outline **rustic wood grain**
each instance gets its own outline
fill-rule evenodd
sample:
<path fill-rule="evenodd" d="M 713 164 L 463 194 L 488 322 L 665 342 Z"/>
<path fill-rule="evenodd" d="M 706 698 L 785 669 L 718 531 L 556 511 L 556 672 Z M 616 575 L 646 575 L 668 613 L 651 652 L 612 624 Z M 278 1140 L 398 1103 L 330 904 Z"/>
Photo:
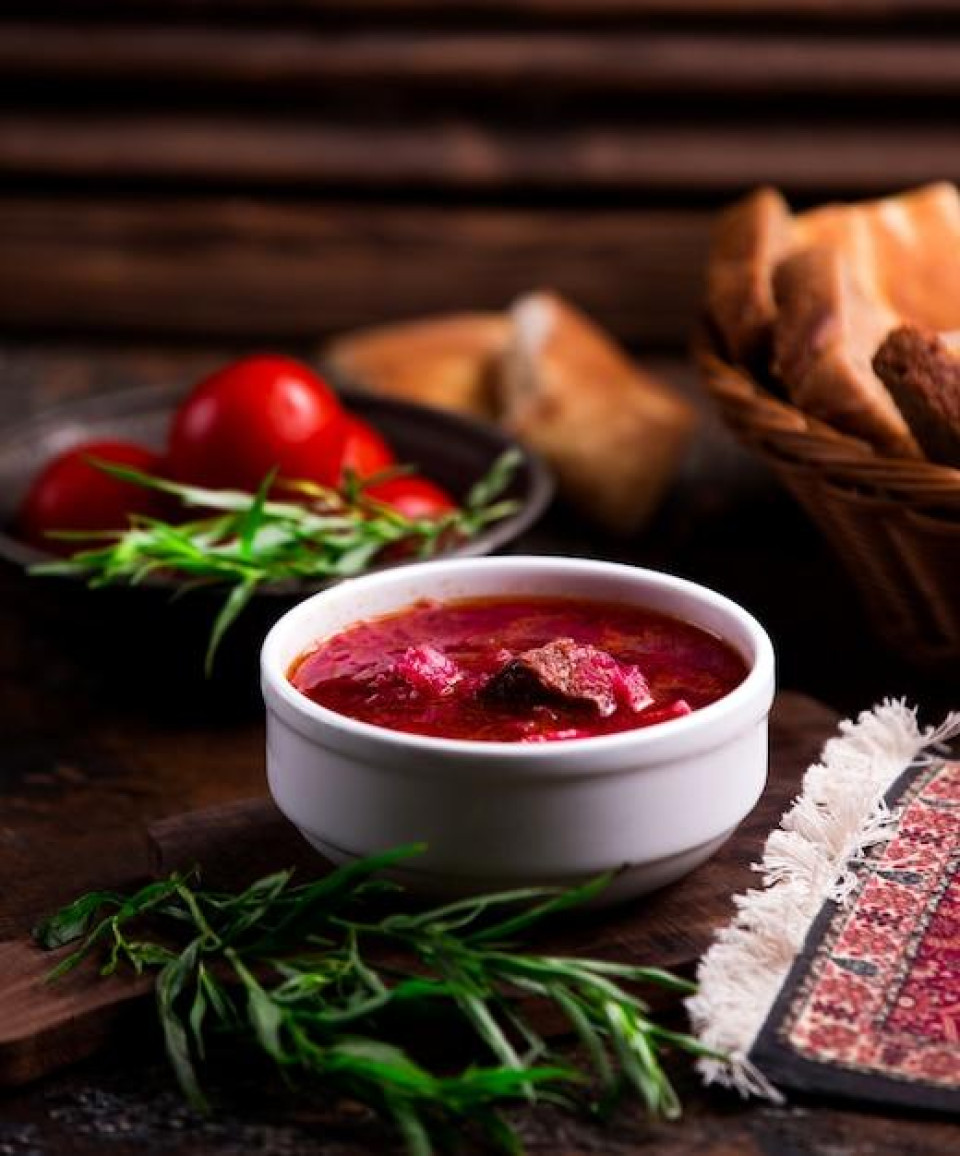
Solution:
<path fill-rule="evenodd" d="M 502 308 L 518 293 L 541 284 L 559 289 L 624 336 L 644 340 L 683 342 L 699 301 L 708 216 L 700 211 L 511 209 L 310 203 L 276 204 L 253 198 L 9 198 L 0 201 L 0 322 L 8 327 L 172 334 L 245 339 L 308 339 L 371 322 L 461 309 Z"/>
<path fill-rule="evenodd" d="M 539 25 L 575 21 L 591 24 L 670 18 L 686 19 L 691 17 L 740 23 L 749 18 L 760 18 L 770 23 L 859 24 L 910 24 L 925 20 L 942 20 L 956 14 L 955 0 L 777 0 L 776 5 L 767 0 L 457 0 L 456 5 L 447 0 L 350 0 L 332 7 L 327 0 L 124 0 L 125 13 L 177 13 L 187 17 L 217 18 L 225 20 L 299 15 L 341 22 L 374 18 L 393 20 L 422 17 L 454 23 L 494 18 L 498 20 L 528 22 Z M 9 8 L 50 15 L 115 14 L 115 6 L 105 0 L 9 0 Z"/>
<path fill-rule="evenodd" d="M 960 90 L 960 42 L 923 35 L 904 41 L 851 36 L 841 39 L 826 36 L 663 30 L 576 33 L 546 30 L 532 34 L 483 29 L 464 32 L 431 30 L 246 28 L 146 24 L 112 25 L 11 23 L 0 26 L 0 77 L 8 83 L 15 78 L 47 79 L 63 88 L 72 82 L 94 83 L 100 92 L 119 86 L 133 98 L 141 84 L 190 85 L 193 92 L 238 91 L 263 95 L 323 93 L 345 84 L 360 96 L 367 85 L 399 90 L 509 94 L 519 105 L 530 92 L 575 93 L 674 94 L 763 95 L 765 103 L 785 94 L 946 99 Z"/>
<path fill-rule="evenodd" d="M 5 112 L 0 115 L 0 175 L 111 181 L 130 180 L 207 186 L 244 185 L 305 190 L 376 189 L 478 192 L 562 189 L 569 192 L 672 193 L 729 196 L 757 184 L 774 183 L 796 193 L 872 193 L 937 179 L 960 180 L 960 131 L 954 123 L 888 121 L 866 127 L 858 120 L 781 121 L 774 130 L 754 115 L 740 121 L 561 125 L 546 133 L 537 127 L 465 119 L 392 124 L 315 120 L 301 112 L 288 116 L 191 111 L 180 114 L 120 110 Z"/>
<path fill-rule="evenodd" d="M 247 885 L 266 874 L 290 867 L 307 879 L 326 871 L 327 864 L 266 796 L 255 796 L 204 811 L 173 815 L 151 824 L 146 832 L 152 875 L 163 876 L 201 864 L 206 885 L 215 888 L 235 888 Z"/>
<path fill-rule="evenodd" d="M 66 952 L 46 953 L 25 940 L 0 942 L 0 985 L 0 1085 L 13 1086 L 26 1083 L 83 1059 L 112 1040 L 130 1004 L 151 992 L 152 976 L 136 977 L 126 974 L 102 978 L 96 961 L 83 962 L 69 978 L 48 984 L 45 977 Z"/>
<path fill-rule="evenodd" d="M 0 181 L 11 200 L 0 200 L 0 325 L 5 332 L 58 331 L 298 339 L 339 328 L 452 307 L 500 306 L 511 294 L 540 282 L 566 290 L 628 339 L 675 345 L 684 341 L 697 312 L 707 217 L 721 204 L 755 184 L 775 182 L 800 201 L 869 195 L 933 179 L 960 179 L 960 134 L 949 109 L 960 90 L 960 10 L 952 0 L 787 0 L 466 0 L 357 0 L 338 6 L 319 0 L 132 0 L 120 8 L 106 0 L 16 2 L 0 14 Z"/>

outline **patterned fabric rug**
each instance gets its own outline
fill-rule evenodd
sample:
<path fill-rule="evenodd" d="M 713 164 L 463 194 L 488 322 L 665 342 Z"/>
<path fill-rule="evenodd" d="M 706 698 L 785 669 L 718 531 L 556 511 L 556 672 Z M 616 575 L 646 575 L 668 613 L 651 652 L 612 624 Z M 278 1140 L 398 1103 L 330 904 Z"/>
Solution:
<path fill-rule="evenodd" d="M 762 863 L 755 865 L 762 886 L 735 898 L 736 914 L 700 962 L 698 994 L 689 1001 L 690 1017 L 703 1043 L 727 1057 L 727 1061 L 701 1060 L 704 1078 L 775 1099 L 792 1090 L 960 1114 L 960 761 L 950 761 L 941 743 L 960 732 L 960 715 L 952 715 L 939 730 L 920 731 L 914 713 L 900 703 L 887 703 L 840 727 L 841 735 L 826 745 L 821 762 L 807 771 L 800 797 L 767 840 Z"/>
<path fill-rule="evenodd" d="M 894 836 L 874 847 L 857 867 L 858 884 L 846 905 L 828 901 L 814 925 L 748 1058 L 779 1087 L 960 1112 L 960 762 L 936 762 L 908 770 L 885 799 L 897 818 Z"/>

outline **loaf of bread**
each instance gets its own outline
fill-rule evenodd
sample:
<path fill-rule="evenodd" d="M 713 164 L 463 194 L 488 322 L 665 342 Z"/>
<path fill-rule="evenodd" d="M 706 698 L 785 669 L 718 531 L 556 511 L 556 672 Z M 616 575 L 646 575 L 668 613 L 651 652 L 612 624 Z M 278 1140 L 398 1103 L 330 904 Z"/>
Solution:
<path fill-rule="evenodd" d="M 638 367 L 614 341 L 583 314 L 552 292 L 535 292 L 519 298 L 511 309 L 511 328 L 497 380 L 501 422 L 508 431 L 543 455 L 555 472 L 562 494 L 584 513 L 614 533 L 633 533 L 653 512 L 675 474 L 695 427 L 695 412 L 672 389 Z"/>
<path fill-rule="evenodd" d="M 633 533 L 652 514 L 673 478 L 695 426 L 694 410 L 670 388 L 642 370 L 596 325 L 555 294 L 543 292 L 521 297 L 507 314 L 458 314 L 362 330 L 335 338 L 322 352 L 323 364 L 335 379 L 378 393 L 498 421 L 510 433 L 542 455 L 555 472 L 561 494 L 587 516 L 613 533 Z"/>
<path fill-rule="evenodd" d="M 322 362 L 334 378 L 381 395 L 397 397 L 482 418 L 493 417 L 493 375 L 510 327 L 505 316 L 494 313 L 466 313 L 393 324 L 353 332 L 336 338 L 321 351 Z"/>
<path fill-rule="evenodd" d="M 938 183 L 905 194 L 862 203 L 828 205 L 793 216 L 777 192 L 765 188 L 744 199 L 720 216 L 714 235 L 708 274 L 708 311 L 729 355 L 738 361 L 768 360 L 790 399 L 807 412 L 874 445 L 883 454 L 902 457 L 921 457 L 921 449 L 910 422 L 873 366 L 873 356 L 890 331 L 905 324 L 935 331 L 960 327 L 960 198 L 952 184 Z"/>

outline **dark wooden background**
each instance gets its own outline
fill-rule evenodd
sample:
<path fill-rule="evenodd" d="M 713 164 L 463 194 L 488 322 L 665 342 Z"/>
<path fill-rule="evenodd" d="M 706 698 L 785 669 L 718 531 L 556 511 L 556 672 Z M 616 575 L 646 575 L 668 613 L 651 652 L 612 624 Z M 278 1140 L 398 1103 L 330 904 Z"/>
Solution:
<path fill-rule="evenodd" d="M 960 4 L 945 0 L 346 0 L 7 0 L 0 13 L 0 326 L 5 332 L 190 339 L 292 340 L 378 319 L 459 307 L 496 306 L 534 283 L 558 286 L 631 340 L 675 348 L 685 341 L 697 304 L 707 222 L 714 207 L 760 181 L 777 182 L 798 200 L 872 193 L 940 177 L 960 178 Z"/>
<path fill-rule="evenodd" d="M 718 205 L 760 181 L 778 182 L 798 202 L 879 192 L 930 179 L 960 177 L 960 0 L 246 0 L 6 0 L 0 7 L 0 424 L 70 398 L 157 382 L 188 384 L 239 348 L 269 344 L 308 356 L 324 334 L 349 326 L 461 307 L 497 307 L 531 285 L 553 285 L 592 311 L 691 397 L 697 386 L 683 349 L 696 318 L 708 221 Z M 20 926 L 76 888 L 103 882 L 106 862 L 136 862 L 140 826 L 161 816 L 263 790 L 260 712 L 238 719 L 213 713 L 177 672 L 154 694 L 144 681 L 157 657 L 110 603 L 76 613 L 11 568 L 0 570 L 0 886 Z M 722 589 L 760 615 L 778 646 L 780 686 L 803 690 L 850 714 L 889 694 L 906 694 L 931 720 L 955 700 L 955 686 L 888 654 L 860 617 L 858 597 L 832 553 L 790 500 L 709 415 L 678 486 L 656 524 L 632 542 L 613 542 L 557 511 L 521 543 L 522 549 L 613 557 L 672 570 Z M 184 1110 L 152 1040 L 0 1099 L 0 1153 L 12 1156 L 346 1154 L 385 1151 L 384 1134 L 322 1102 L 292 1107 L 249 1078 L 230 1110 L 203 1122 Z M 689 1115 L 682 1127 L 651 1124 L 632 1109 L 607 1133 L 550 1114 L 523 1127 L 531 1152 L 733 1156 L 931 1156 L 951 1150 L 949 1124 L 810 1104 L 758 1109 L 700 1090 L 685 1076 Z M 100 653 L 108 639 L 139 641 L 130 674 Z M 95 645 L 69 634 L 78 622 L 100 630 Z"/>

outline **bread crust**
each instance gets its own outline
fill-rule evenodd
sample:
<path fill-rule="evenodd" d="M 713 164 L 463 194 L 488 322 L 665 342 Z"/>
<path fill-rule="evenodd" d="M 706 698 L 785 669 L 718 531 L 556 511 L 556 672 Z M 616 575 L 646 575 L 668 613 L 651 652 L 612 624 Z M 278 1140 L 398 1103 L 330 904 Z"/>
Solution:
<path fill-rule="evenodd" d="M 932 461 L 960 468 L 960 355 L 941 335 L 912 326 L 900 326 L 888 335 L 873 360 L 874 369 L 894 398 L 926 456 Z"/>
<path fill-rule="evenodd" d="M 721 214 L 714 232 L 707 286 L 709 312 L 734 360 L 769 363 L 791 399 L 801 408 L 844 431 L 866 440 L 882 453 L 905 457 L 922 456 L 909 422 L 872 366 L 873 355 L 890 331 L 904 323 L 935 330 L 960 328 L 960 194 L 954 185 L 942 181 L 895 196 L 851 204 L 828 204 L 793 216 L 777 192 L 762 188 Z"/>
<path fill-rule="evenodd" d="M 731 357 L 738 362 L 749 363 L 766 358 L 776 312 L 772 281 L 775 266 L 788 253 L 792 240 L 792 216 L 784 197 L 774 188 L 761 188 L 721 212 L 712 230 L 706 288 L 708 313 L 724 341 Z"/>
<path fill-rule="evenodd" d="M 778 310 L 774 341 L 774 369 L 798 407 L 843 431 L 862 438 L 893 457 L 917 457 L 921 454 L 904 418 L 871 365 L 873 354 L 897 320 L 896 315 L 860 281 L 849 262 L 840 250 L 820 244 L 798 252 L 779 264 L 773 280 Z"/>
<path fill-rule="evenodd" d="M 639 368 L 597 325 L 554 293 L 540 292 L 521 297 L 511 309 L 513 327 L 499 379 L 502 423 L 508 431 L 542 454 L 554 469 L 563 495 L 585 514 L 617 534 L 633 534 L 654 511 L 675 474 L 696 425 L 696 416 L 691 406 L 660 381 Z"/>
<path fill-rule="evenodd" d="M 939 330 L 960 327 L 960 263 L 950 258 L 960 245 L 960 197 L 955 186 L 945 181 L 891 196 L 865 202 L 829 204 L 798 214 L 793 219 L 790 253 L 818 244 L 841 251 L 853 266 L 860 280 L 904 322 Z"/>
<path fill-rule="evenodd" d="M 508 334 L 509 323 L 505 315 L 494 313 L 465 313 L 387 325 L 351 332 L 332 341 L 320 354 L 333 376 L 369 391 L 484 418 L 494 417 L 493 375 Z"/>
<path fill-rule="evenodd" d="M 878 289 L 904 323 L 941 331 L 960 328 L 960 199 L 955 185 L 941 183 L 871 203 L 866 208 L 873 247 L 873 267 Z"/>

